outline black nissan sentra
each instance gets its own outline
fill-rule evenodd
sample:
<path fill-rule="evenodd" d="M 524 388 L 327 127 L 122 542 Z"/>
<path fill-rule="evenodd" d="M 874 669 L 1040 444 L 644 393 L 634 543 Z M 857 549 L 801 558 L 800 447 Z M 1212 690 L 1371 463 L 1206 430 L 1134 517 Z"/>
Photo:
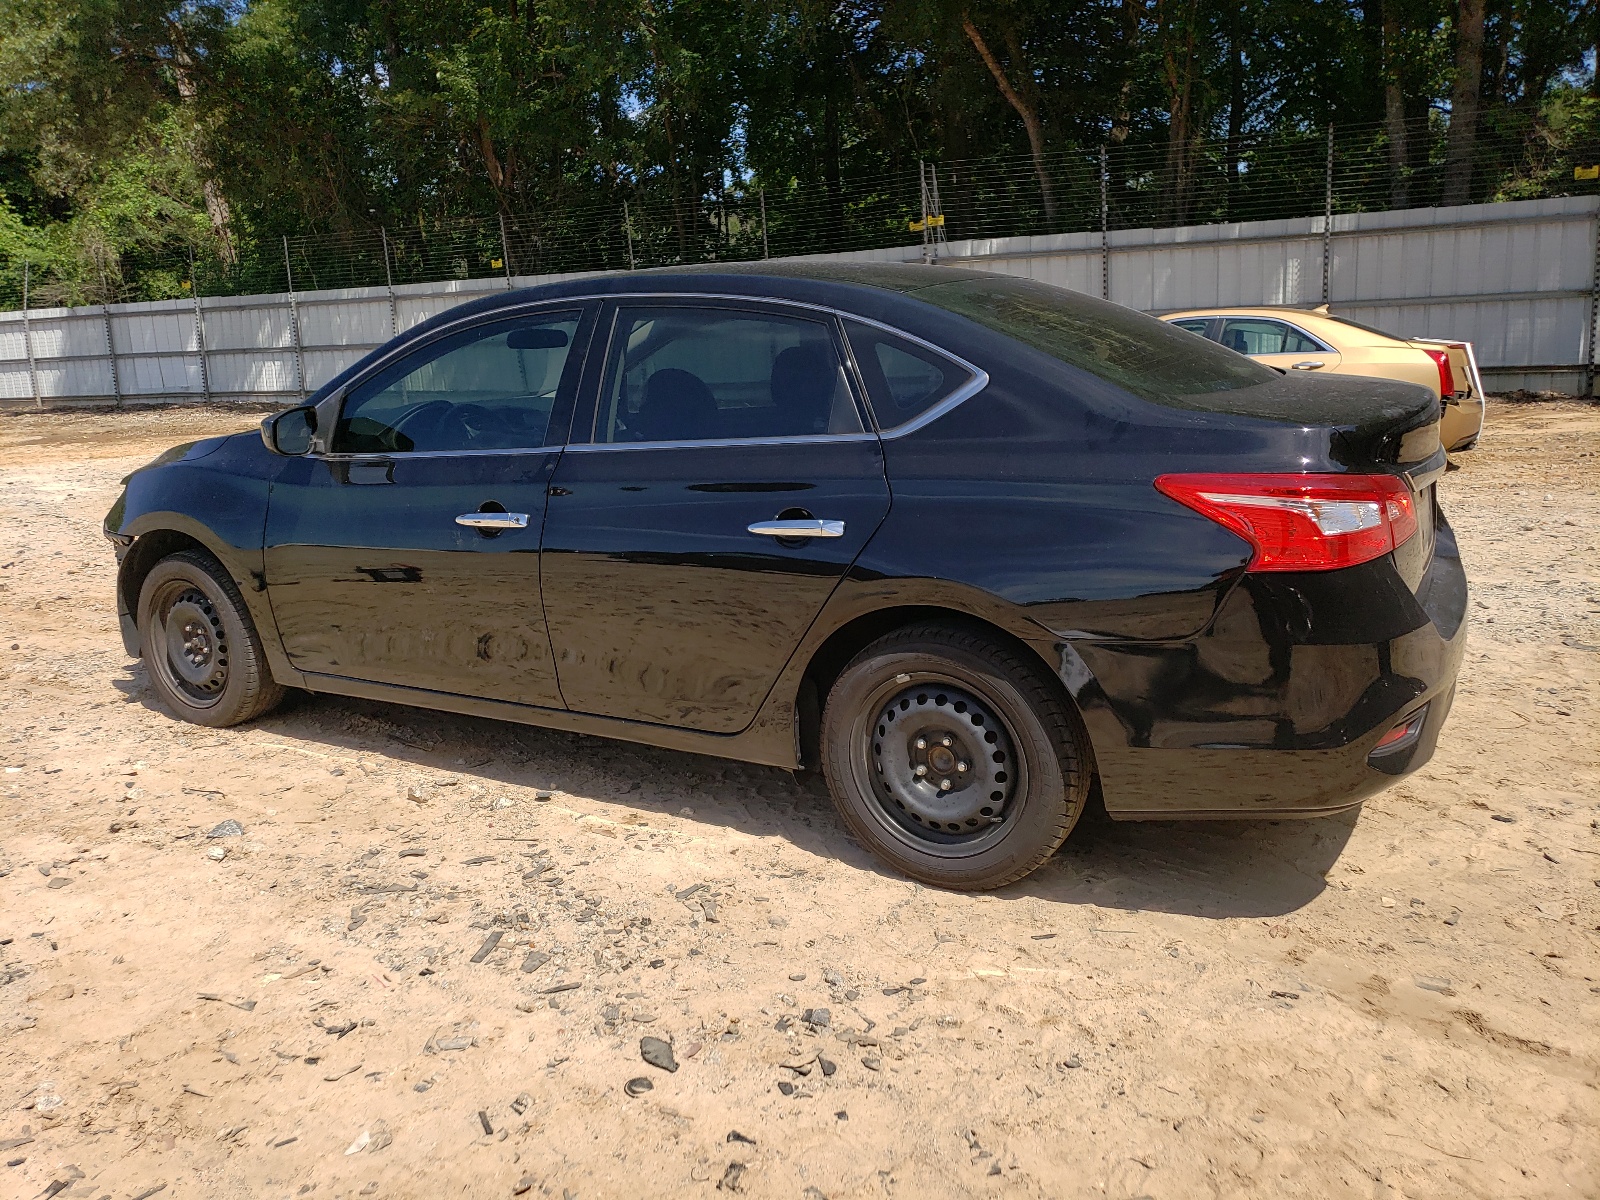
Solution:
<path fill-rule="evenodd" d="M 105 526 L 117 549 L 123 636 L 165 707 L 190 722 L 226 727 L 267 713 L 291 686 L 557 728 L 822 773 L 847 826 L 886 862 L 914 878 L 957 889 L 994 888 L 1038 868 L 1073 829 L 1097 780 L 1112 818 L 1315 816 L 1346 809 L 1429 759 L 1450 706 L 1464 639 L 1466 579 L 1434 486 L 1445 468 L 1436 398 L 1423 388 L 1377 380 L 1288 376 L 1157 320 L 1080 294 L 986 273 L 918 266 L 767 266 L 587 278 L 473 301 L 411 329 L 254 433 L 180 446 L 130 477 Z"/>

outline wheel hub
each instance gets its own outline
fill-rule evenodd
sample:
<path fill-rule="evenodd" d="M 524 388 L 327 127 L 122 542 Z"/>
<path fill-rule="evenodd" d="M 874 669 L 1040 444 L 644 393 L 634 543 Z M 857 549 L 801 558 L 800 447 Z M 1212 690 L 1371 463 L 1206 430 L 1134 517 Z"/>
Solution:
<path fill-rule="evenodd" d="M 871 748 L 879 801 L 894 820 L 922 836 L 935 835 L 944 840 L 978 836 L 1004 820 L 1014 781 L 1013 748 L 1003 722 L 989 705 L 965 690 L 936 684 L 916 684 L 900 690 L 880 709 L 872 729 Z"/>
<path fill-rule="evenodd" d="M 196 589 L 188 589 L 175 598 L 165 615 L 166 659 L 176 682 L 193 695 L 210 697 L 221 691 L 227 680 L 227 648 L 221 621 L 209 599 Z"/>

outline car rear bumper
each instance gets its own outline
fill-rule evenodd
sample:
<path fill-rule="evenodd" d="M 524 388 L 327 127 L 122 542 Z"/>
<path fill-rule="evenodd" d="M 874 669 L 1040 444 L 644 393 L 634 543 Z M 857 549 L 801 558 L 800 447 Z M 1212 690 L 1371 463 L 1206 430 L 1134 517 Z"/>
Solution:
<path fill-rule="evenodd" d="M 1482 433 L 1486 412 L 1485 403 L 1481 396 L 1475 396 L 1452 404 L 1444 405 L 1440 425 L 1440 438 L 1445 449 L 1450 452 L 1472 449 Z"/>
<path fill-rule="evenodd" d="M 1065 671 L 1089 729 L 1108 813 L 1118 819 L 1310 817 L 1346 810 L 1428 761 L 1450 710 L 1466 637 L 1467 587 L 1454 537 L 1441 515 L 1433 559 L 1414 592 L 1403 585 L 1390 560 L 1322 575 L 1249 576 L 1230 595 L 1203 636 L 1178 644 L 1071 643 L 1085 671 Z M 1387 753 L 1378 743 L 1425 709 L 1420 728 Z"/>

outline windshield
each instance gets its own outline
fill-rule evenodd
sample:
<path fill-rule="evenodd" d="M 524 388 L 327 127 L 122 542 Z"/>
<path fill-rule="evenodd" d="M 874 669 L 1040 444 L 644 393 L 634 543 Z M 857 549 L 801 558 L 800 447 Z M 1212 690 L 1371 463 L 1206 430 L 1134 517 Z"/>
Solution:
<path fill-rule="evenodd" d="M 1274 372 L 1248 358 L 1134 310 L 1060 288 L 1006 277 L 966 278 L 915 290 L 914 297 L 968 318 L 1154 402 L 1183 406 L 1210 407 L 1183 399 L 1255 387 L 1278 378 Z"/>

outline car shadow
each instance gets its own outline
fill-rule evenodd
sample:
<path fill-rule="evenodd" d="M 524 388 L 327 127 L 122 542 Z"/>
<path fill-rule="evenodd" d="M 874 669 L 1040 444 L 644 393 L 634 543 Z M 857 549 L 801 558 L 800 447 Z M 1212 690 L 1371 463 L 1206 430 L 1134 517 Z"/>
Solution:
<path fill-rule="evenodd" d="M 319 745 L 324 753 L 379 753 L 398 764 L 453 773 L 490 790 L 500 784 L 591 797 L 646 818 L 672 816 L 761 836 L 780 835 L 798 848 L 892 879 L 904 878 L 880 864 L 840 823 L 821 780 L 773 768 L 572 733 L 360 699 L 292 692 L 282 708 L 256 722 L 255 727 L 290 742 Z M 1151 911 L 1213 918 L 1282 916 L 1305 906 L 1327 886 L 1324 879 L 1354 830 L 1360 810 L 1329 818 L 1298 820 L 1115 822 L 1096 801 L 1058 854 L 1034 874 L 995 893 L 1000 899 L 1034 898 L 1117 911 Z M 130 664 L 127 677 L 114 681 L 119 692 L 166 716 L 145 682 L 142 664 Z"/>

